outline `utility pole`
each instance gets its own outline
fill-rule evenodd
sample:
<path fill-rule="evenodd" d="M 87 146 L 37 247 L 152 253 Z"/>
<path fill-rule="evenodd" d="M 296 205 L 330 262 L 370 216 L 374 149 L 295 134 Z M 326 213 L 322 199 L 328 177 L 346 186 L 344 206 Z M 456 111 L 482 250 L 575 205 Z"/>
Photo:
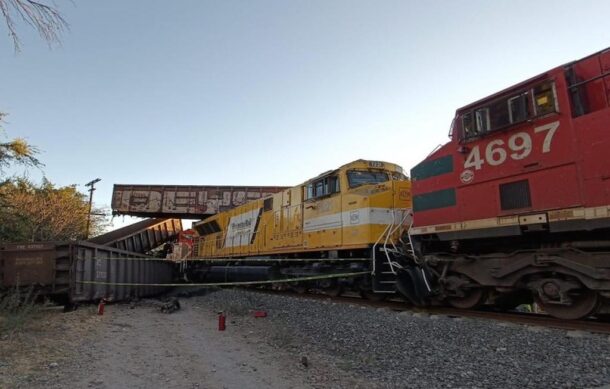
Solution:
<path fill-rule="evenodd" d="M 102 180 L 99 178 L 97 178 L 93 180 L 84 185 L 91 188 L 88 189 L 88 190 L 90 194 L 89 199 L 89 208 L 87 216 L 87 220 L 86 229 L 85 239 L 89 239 L 90 225 L 91 218 L 92 204 L 93 193 L 95 190 L 95 184 Z"/>

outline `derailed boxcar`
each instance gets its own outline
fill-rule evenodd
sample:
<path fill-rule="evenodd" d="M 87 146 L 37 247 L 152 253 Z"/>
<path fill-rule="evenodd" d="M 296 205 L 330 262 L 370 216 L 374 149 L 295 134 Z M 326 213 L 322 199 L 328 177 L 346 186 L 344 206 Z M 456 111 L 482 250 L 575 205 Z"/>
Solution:
<path fill-rule="evenodd" d="M 79 241 L 77 242 L 57 242 L 6 244 L 0 251 L 0 288 L 27 287 L 33 286 L 38 294 L 62 303 L 97 300 L 103 298 L 113 301 L 124 300 L 129 298 L 150 296 L 166 291 L 167 287 L 149 285 L 152 284 L 163 285 L 171 282 L 173 275 L 173 264 L 169 261 L 157 259 L 138 254 L 104 246 Z M 137 284 L 148 284 L 148 286 L 142 286 Z"/>

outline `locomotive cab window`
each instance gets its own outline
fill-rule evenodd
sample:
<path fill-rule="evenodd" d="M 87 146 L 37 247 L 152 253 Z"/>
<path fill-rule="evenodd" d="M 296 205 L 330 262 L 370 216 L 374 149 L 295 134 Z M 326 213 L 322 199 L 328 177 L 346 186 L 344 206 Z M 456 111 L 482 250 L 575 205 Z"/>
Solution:
<path fill-rule="evenodd" d="M 347 172 L 349 185 L 350 188 L 354 188 L 362 185 L 383 183 L 389 180 L 389 177 L 387 173 L 382 171 L 369 171 L 353 170 Z"/>
<path fill-rule="evenodd" d="M 306 186 L 306 200 L 318 198 L 331 195 L 340 192 L 339 178 L 336 176 L 329 176 L 310 183 Z"/>
<path fill-rule="evenodd" d="M 516 96 L 512 97 L 508 99 L 508 107 L 509 119 L 510 123 L 518 123 L 524 121 L 528 119 L 528 93 L 523 93 Z"/>
<path fill-rule="evenodd" d="M 273 197 L 271 197 L 266 199 L 265 198 L 263 208 L 265 212 L 267 211 L 271 211 L 273 208 Z"/>
<path fill-rule="evenodd" d="M 490 130 L 490 126 L 489 109 L 487 108 L 482 108 L 484 109 L 479 109 L 475 112 L 476 124 L 476 128 L 478 133 L 484 133 L 489 131 Z"/>
<path fill-rule="evenodd" d="M 477 135 L 477 133 L 475 130 L 472 115 L 471 113 L 467 113 L 463 115 L 462 120 L 462 125 L 464 137 L 465 139 L 473 137 Z"/>
<path fill-rule="evenodd" d="M 476 107 L 472 111 L 461 113 L 461 120 L 462 129 L 460 140 L 471 140 L 477 137 L 484 136 L 490 132 L 502 130 L 531 119 L 535 117 L 558 112 L 557 102 L 554 82 L 550 81 L 546 81 L 529 89 L 513 92 L 512 94 L 491 100 L 481 107 Z"/>
<path fill-rule="evenodd" d="M 546 82 L 537 86 L 533 89 L 535 114 L 537 116 L 545 115 L 551 113 L 557 112 L 556 100 L 555 95 L 555 87 L 553 82 Z"/>

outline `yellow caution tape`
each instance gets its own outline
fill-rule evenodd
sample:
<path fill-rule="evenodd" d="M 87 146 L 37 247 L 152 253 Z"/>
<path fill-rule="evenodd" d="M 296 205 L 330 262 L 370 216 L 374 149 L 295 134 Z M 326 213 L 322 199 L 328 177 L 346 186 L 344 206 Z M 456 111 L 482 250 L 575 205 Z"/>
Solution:
<path fill-rule="evenodd" d="M 285 283 L 316 280 L 352 277 L 372 273 L 368 272 L 361 272 L 343 273 L 326 275 L 302 277 L 284 279 L 257 281 L 250 281 L 210 283 L 125 283 L 115 282 L 93 281 L 75 281 L 76 283 L 83 284 L 99 285 L 120 286 L 137 286 L 168 287 L 207 286 L 235 286 L 256 285 L 260 285 L 278 283 Z"/>
<path fill-rule="evenodd" d="M 234 258 L 230 257 L 224 258 L 191 258 L 176 260 L 166 258 L 144 257 L 127 257 L 123 258 L 119 257 L 101 258 L 86 258 L 80 257 L 75 260 L 92 260 L 96 261 L 109 260 L 131 260 L 154 261 L 158 261 L 177 264 L 185 262 L 267 262 L 345 262 L 366 261 L 370 261 L 372 258 L 292 258 Z"/>

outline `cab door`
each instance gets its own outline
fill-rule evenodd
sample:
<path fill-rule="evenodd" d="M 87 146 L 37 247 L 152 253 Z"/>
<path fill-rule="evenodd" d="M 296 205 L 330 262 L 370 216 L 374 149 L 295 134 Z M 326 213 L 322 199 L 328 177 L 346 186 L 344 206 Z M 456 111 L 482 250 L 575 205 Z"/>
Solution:
<path fill-rule="evenodd" d="M 303 204 L 303 245 L 305 249 L 331 249 L 340 247 L 342 244 L 342 213 L 340 183 L 338 174 L 333 174 L 311 181 L 305 185 L 305 192 L 306 198 Z"/>

